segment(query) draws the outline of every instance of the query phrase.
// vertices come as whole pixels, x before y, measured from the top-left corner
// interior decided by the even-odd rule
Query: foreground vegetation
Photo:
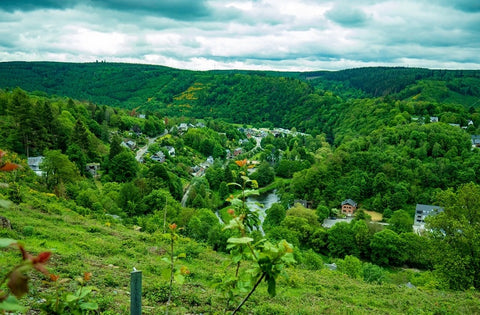
[[[168,256],[168,238],[159,233],[151,234],[134,230],[118,223],[113,223],[107,218],[90,218],[82,216],[69,209],[69,204],[54,197],[33,191],[25,203],[3,210],[2,214],[11,219],[13,230],[0,230],[1,236],[20,240],[31,253],[38,253],[47,249],[53,252],[47,266],[48,270],[62,279],[70,279],[61,286],[72,293],[78,286],[74,280],[89,271],[92,275],[89,283],[97,288],[89,298],[97,303],[102,314],[127,314],[129,310],[129,276],[133,267],[143,272],[143,310],[150,313],[163,313],[168,297],[168,263],[161,259]],[[457,292],[440,291],[427,286],[408,288],[405,284],[416,277],[417,272],[396,270],[388,273],[383,284],[367,283],[359,277],[354,279],[340,272],[324,268],[322,262],[315,266],[312,259],[287,270],[288,278],[280,278],[278,293],[275,298],[268,297],[266,286],[261,286],[244,308],[255,314],[316,314],[320,313],[341,314],[350,312],[357,314],[472,314],[480,312],[479,293],[475,291]],[[182,238],[178,242],[178,253],[183,252],[187,255],[180,263],[189,270],[183,285],[174,284],[171,312],[175,314],[194,313],[223,313],[224,298],[220,291],[214,289],[214,285],[229,270],[224,270],[223,264],[228,257],[190,239]],[[55,283],[46,280],[41,276],[32,273],[31,293],[20,301],[34,309],[43,309],[55,295]],[[13,250],[2,251],[0,262],[2,277],[12,263],[20,259],[18,252]],[[296,252],[297,260],[302,261],[302,252]]]

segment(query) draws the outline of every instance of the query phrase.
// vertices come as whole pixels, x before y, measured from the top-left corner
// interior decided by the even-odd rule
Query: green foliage
[[[363,272],[364,268],[362,267],[362,263],[357,257],[349,255],[346,255],[344,259],[342,260],[337,260],[338,271],[345,274],[351,278],[355,279],[359,279],[363,277]]]
[[[433,217],[429,218],[428,225],[433,231],[431,236],[435,242],[437,251],[436,256],[435,267],[439,272],[443,279],[447,282],[449,287],[453,289],[467,289],[471,287],[480,288],[480,272],[478,268],[480,261],[480,244],[479,240],[480,216],[480,186],[473,183],[469,183],[458,188],[456,192],[450,189],[446,191],[439,193],[437,197],[444,208],[444,211]]]
[[[370,241],[371,255],[371,259],[373,263],[383,266],[393,265],[394,266],[400,266],[405,262],[406,258],[405,253],[403,250],[404,244],[402,240],[398,235],[398,234],[391,230],[386,229],[374,234]]]
[[[109,166],[109,172],[112,176],[112,180],[119,182],[126,182],[131,180],[136,177],[137,169],[138,171],[138,166],[137,162],[134,157],[129,151],[124,151],[119,153],[110,161]]]
[[[40,167],[45,175],[45,179],[48,189],[57,188],[63,184],[74,182],[79,179],[79,172],[75,164],[70,161],[67,156],[63,154],[58,150],[53,150],[44,152],[44,159]]]
[[[245,197],[254,193],[246,190],[245,188],[247,184],[252,182],[247,176],[242,175],[243,185],[238,185],[242,188],[241,199],[233,198],[229,200],[235,208],[228,211],[233,217],[224,229],[233,230],[236,235],[229,238],[227,247],[230,251],[231,259],[231,263],[236,265],[235,277],[224,279],[221,286],[226,294],[227,298],[227,310],[235,296],[244,291],[248,293],[238,306],[233,310],[232,314],[236,314],[257,288],[259,284],[263,281],[267,282],[267,290],[270,296],[274,297],[276,294],[276,286],[279,275],[284,274],[284,268],[296,262],[293,257],[293,248],[287,241],[282,240],[275,245],[264,238],[255,243],[252,232],[259,229],[259,222],[254,213],[249,210],[245,202]],[[254,262],[253,269],[247,270],[240,269],[242,261],[252,260]],[[246,168],[246,160],[244,161],[237,161],[237,165],[242,168]],[[242,174],[245,174],[243,169]]]
[[[332,256],[341,258],[347,255],[359,256],[359,250],[355,240],[355,234],[351,227],[352,226],[345,222],[339,222],[332,227],[328,231],[328,249]]]
[[[91,273],[85,272],[83,277],[76,278],[77,286],[73,293],[68,292],[66,287],[61,286],[67,283],[69,279],[61,279],[56,275],[50,275],[55,291],[56,291],[54,296],[48,295],[46,297],[46,302],[42,306],[43,311],[50,314],[88,314],[91,312],[95,312],[99,307],[99,305],[91,299],[97,290],[99,289],[93,286],[86,286],[87,282],[90,281]]]
[[[410,232],[412,232],[412,229],[413,221],[410,215],[404,210],[396,210],[388,221],[389,225],[388,224],[387,228],[391,229],[397,233],[398,234]]]
[[[264,229],[268,230],[269,228],[277,226],[281,224],[281,223],[284,219],[286,215],[286,212],[284,207],[279,203],[273,203],[270,208],[266,210],[266,217],[263,223],[263,225]]]
[[[219,221],[215,214],[209,209],[197,209],[189,221],[187,227],[186,231],[187,235],[197,240],[205,242],[210,241],[210,234],[211,230],[219,227]]]
[[[380,267],[374,264],[368,263],[364,263],[362,272],[363,276],[363,280],[368,283],[372,283],[381,284],[385,281],[386,276],[386,272]]]
[[[257,181],[259,186],[263,187],[273,182],[274,181],[275,173],[273,169],[269,164],[265,162],[260,164],[255,172],[251,174],[251,178]]]

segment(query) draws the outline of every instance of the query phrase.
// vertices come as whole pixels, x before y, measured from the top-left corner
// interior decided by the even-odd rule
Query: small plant
[[[79,286],[74,293],[68,292],[62,285],[70,281],[70,279],[66,278],[61,279],[58,275],[50,274],[50,279],[53,284],[55,291],[55,295],[52,297],[51,295],[46,297],[46,303],[42,305],[42,309],[49,314],[88,314],[97,310],[98,308],[98,304],[90,300],[92,292],[99,290],[93,286],[87,286],[86,284],[90,281],[92,274],[86,271],[83,276],[75,279]]]
[[[17,247],[22,255],[22,261],[9,272],[8,272],[0,283],[0,311],[5,312],[23,312],[27,309],[19,303],[18,299],[20,298],[29,292],[28,283],[29,279],[28,272],[34,269],[46,275],[49,274],[44,265],[48,260],[51,254],[50,252],[42,252],[37,256],[33,256],[24,249],[23,245],[12,239],[0,239],[0,248],[13,247]],[[6,284],[7,289],[1,288]]]
[[[24,236],[32,236],[34,233],[34,227],[32,226],[26,226],[23,228],[23,232]]]
[[[177,224],[173,223],[174,224],[169,224],[169,233],[167,234],[170,240],[170,248],[169,257],[165,257],[161,259],[170,264],[169,288],[168,293],[168,298],[166,306],[166,314],[168,314],[169,307],[172,299],[173,289],[173,283],[174,281],[179,284],[183,284],[184,280],[185,280],[185,276],[191,274],[187,267],[183,266],[177,269],[176,262],[179,258],[184,258],[187,256],[183,253],[176,256],[174,254],[174,242],[178,239],[177,228]]]
[[[242,189],[239,197],[232,196],[228,199],[235,209],[230,209],[228,212],[232,217],[231,221],[223,228],[236,231],[237,236],[231,237],[227,240],[228,244],[227,249],[230,249],[231,263],[236,264],[234,277],[225,277],[223,284],[219,286],[225,291],[227,298],[226,310],[230,310],[230,305],[234,298],[244,291],[248,293],[231,313],[236,314],[250,297],[260,284],[264,280],[268,286],[267,290],[270,296],[275,296],[277,279],[280,274],[285,275],[284,270],[285,266],[295,263],[293,255],[293,247],[283,239],[275,245],[264,238],[255,243],[251,236],[253,231],[258,230],[260,221],[257,214],[249,209],[246,204],[246,197],[252,195],[259,194],[257,190],[246,190],[247,185],[251,185],[255,189],[258,187],[256,181],[249,179],[245,174],[246,160],[236,162],[238,166],[242,168],[240,172],[243,184],[234,183],[228,184],[237,186]],[[241,261],[249,261],[253,262],[252,267],[241,269]]]

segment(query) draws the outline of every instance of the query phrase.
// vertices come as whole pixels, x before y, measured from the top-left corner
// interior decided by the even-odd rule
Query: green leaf
[[[9,208],[11,206],[12,202],[10,201],[1,199],[0,202],[0,208]]]
[[[243,227],[243,225],[238,219],[234,218],[235,219],[231,219],[227,225],[223,228],[224,230],[229,229],[233,229],[238,228],[242,229]]]
[[[235,263],[237,263],[241,261],[242,259],[242,255],[240,254],[236,255],[233,255],[232,257],[232,261]]]
[[[98,304],[94,302],[84,302],[79,304],[80,308],[86,310],[97,310],[98,308]]]
[[[80,300],[86,296],[91,293],[91,291],[95,288],[91,286],[87,286],[89,287],[84,287],[77,290],[77,294]]]
[[[292,265],[296,263],[296,261],[294,257],[293,253],[286,253],[281,259],[282,261],[288,265]]]
[[[13,244],[17,243],[17,241],[12,239],[10,239],[0,238],[0,248],[8,247],[9,246]]]
[[[257,196],[259,195],[259,191],[257,190],[245,190],[244,192],[244,196],[246,197],[253,196]]]
[[[178,254],[177,258],[186,258],[186,254],[185,253],[182,253]]]
[[[185,277],[183,275],[179,274],[175,274],[174,277],[174,279],[176,283],[181,285],[182,284],[184,283],[185,279]]]
[[[66,298],[65,298],[67,303],[70,303],[74,301],[78,300],[78,296],[76,295],[71,294],[67,294]]]
[[[241,176],[241,177],[244,181],[246,183],[251,181],[249,177],[245,176]]]
[[[250,243],[255,239],[248,237],[242,237],[240,238],[232,237],[227,240],[228,243],[237,244],[246,244]]]
[[[18,300],[13,295],[9,295],[5,300],[0,303],[0,310],[2,310],[10,312],[18,312],[22,313],[26,312],[27,308],[19,304]]]
[[[162,257],[161,260],[165,262],[170,264],[171,263],[171,259],[168,257]]]

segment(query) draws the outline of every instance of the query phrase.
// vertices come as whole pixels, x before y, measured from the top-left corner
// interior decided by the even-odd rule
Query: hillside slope
[[[50,195],[31,190],[22,204],[2,210],[2,215],[10,219],[13,230],[0,229],[0,236],[21,240],[29,252],[36,253],[47,250],[54,253],[47,266],[50,272],[59,275],[61,279],[74,279],[89,271],[93,274],[90,283],[99,290],[89,299],[98,303],[102,314],[129,314],[129,276],[133,267],[143,271],[143,308],[146,313],[157,314],[164,312],[168,291],[168,281],[165,277],[169,269],[168,264],[161,259],[168,256],[168,241],[160,234],[149,234],[129,228],[107,217],[93,219],[73,212],[74,204]],[[473,314],[480,312],[479,292],[447,292],[430,289],[409,288],[401,284],[403,280],[401,274],[396,275],[398,285],[392,284],[375,285],[366,283],[327,269],[307,270],[299,266],[287,270],[290,279],[282,279],[279,284],[278,295],[274,298],[269,297],[263,284],[246,305],[243,313],[264,314],[343,314],[347,313],[364,314],[411,314],[428,313]],[[186,258],[180,261],[190,272],[183,285],[175,284],[173,304],[170,311],[175,314],[202,313],[210,314],[222,311],[224,305],[221,293],[213,288],[212,283],[234,271],[221,266],[227,257],[193,241],[183,238],[178,241],[177,253],[186,252]],[[20,301],[37,311],[54,294],[53,283],[41,281],[41,277],[34,275],[31,293]],[[0,261],[1,277],[16,262],[20,260],[18,252],[13,250],[1,250]],[[62,284],[66,290],[73,292],[76,287],[74,280]]]

